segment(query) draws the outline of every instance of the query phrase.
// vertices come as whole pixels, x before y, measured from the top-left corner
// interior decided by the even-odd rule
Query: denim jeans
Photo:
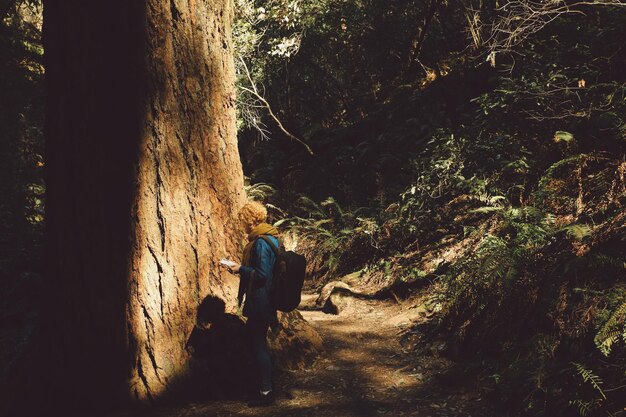
[[[267,343],[267,331],[270,323],[266,320],[252,317],[246,321],[246,328],[249,346],[251,347],[253,358],[256,365],[258,374],[260,377],[260,391],[268,391],[272,390],[272,381],[271,377],[272,367],[271,360]]]

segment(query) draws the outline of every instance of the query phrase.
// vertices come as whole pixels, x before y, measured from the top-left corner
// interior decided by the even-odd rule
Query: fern
[[[573,223],[573,224],[568,225],[554,231],[555,235],[557,233],[564,232],[570,237],[578,241],[580,241],[587,237],[591,235],[592,227],[588,226],[590,225]]]
[[[287,213],[283,210],[277,206],[269,203],[265,203],[265,205],[266,207],[274,210],[278,212],[282,215],[286,215]]]
[[[337,201],[332,197],[328,197],[327,199],[322,202],[321,201],[321,206],[324,207],[334,207],[339,215],[342,217],[344,216],[344,212],[341,208]]]
[[[284,224],[288,224],[292,222],[293,220],[289,218],[285,218],[277,221],[273,224],[276,227],[278,227]]]
[[[579,400],[581,399],[575,399],[577,400],[573,400],[569,401],[569,404],[578,408],[579,415],[583,417],[584,417],[591,411],[592,407],[592,403],[587,401]]]
[[[557,170],[572,163],[578,163],[584,160],[588,156],[584,154],[580,154],[578,155],[574,155],[558,161],[549,167],[539,181],[539,185],[540,191],[544,191],[549,180],[553,177]]]
[[[610,317],[595,336],[594,341],[597,347],[602,353],[603,355],[608,356],[611,352],[613,345],[621,339],[626,343],[626,300],[624,300],[611,315]]]
[[[591,253],[581,257],[576,257],[564,263],[563,267],[565,273],[582,270],[614,270],[618,271],[626,269],[626,264],[623,259],[613,257],[600,253]]]
[[[595,390],[599,392],[602,397],[606,400],[606,396],[604,392],[600,387],[603,383],[602,379],[596,375],[590,370],[586,368],[581,363],[572,362],[572,363],[576,369],[577,373],[582,377],[584,382],[589,383]]]
[[[318,228],[326,224],[332,223],[335,221],[332,219],[325,218],[327,219],[322,219],[315,221],[312,225],[313,227]]]
[[[303,208],[308,208],[307,212],[311,215],[318,218],[325,217],[325,214],[322,208],[314,201],[306,196],[302,195],[298,199],[297,201],[299,205],[304,206]]]
[[[263,183],[257,183],[255,184],[251,184],[244,186],[244,190],[249,199],[256,200],[264,200],[275,193],[276,189],[271,184]]]

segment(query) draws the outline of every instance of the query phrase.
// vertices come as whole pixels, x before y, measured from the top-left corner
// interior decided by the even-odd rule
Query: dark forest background
[[[383,282],[399,298],[421,295],[438,315],[428,328],[416,329],[427,339],[444,341],[446,355],[460,360],[462,379],[476,381],[493,401],[519,415],[624,415],[626,391],[626,87],[626,7],[620,2],[445,0],[236,0],[235,44],[237,52],[239,144],[249,196],[268,203],[274,222],[294,235],[309,258],[312,286],[318,286],[332,278],[357,271],[364,282]],[[0,1],[0,318],[2,325],[0,364],[6,378],[38,326],[36,302],[43,277],[40,264],[44,222],[43,143],[43,79],[40,5],[38,1]],[[436,253],[441,261],[429,262]]]
[[[38,304],[42,279],[41,269],[44,225],[43,138],[44,108],[42,26],[41,5],[38,1],[28,2],[2,1],[0,6],[0,233],[0,319],[2,328],[0,358],[3,383],[26,350],[38,322]]]

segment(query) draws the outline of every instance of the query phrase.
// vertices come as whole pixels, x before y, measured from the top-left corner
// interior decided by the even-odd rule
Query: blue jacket
[[[249,266],[241,266],[239,272],[242,282],[247,286],[252,278],[252,284],[251,291],[247,292],[243,310],[243,315],[249,318],[257,318],[267,320],[271,322],[276,321],[276,310],[271,306],[269,298],[269,291],[272,285],[273,269],[276,259],[274,252],[267,242],[261,238],[257,238],[252,249]],[[279,247],[279,242],[277,238],[273,236],[265,235]]]

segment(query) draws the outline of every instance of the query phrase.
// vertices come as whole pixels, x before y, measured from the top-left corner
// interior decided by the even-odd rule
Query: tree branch
[[[252,78],[248,68],[245,62],[242,57],[239,57],[244,69],[247,79],[250,84],[251,88],[240,86],[242,90],[247,92],[254,96],[259,102],[261,102],[268,112],[270,116],[276,123],[282,132],[291,139],[299,143],[305,147],[307,151],[310,155],[314,155],[312,149],[303,141],[291,133],[287,130],[273,111],[269,103],[259,92]]]

